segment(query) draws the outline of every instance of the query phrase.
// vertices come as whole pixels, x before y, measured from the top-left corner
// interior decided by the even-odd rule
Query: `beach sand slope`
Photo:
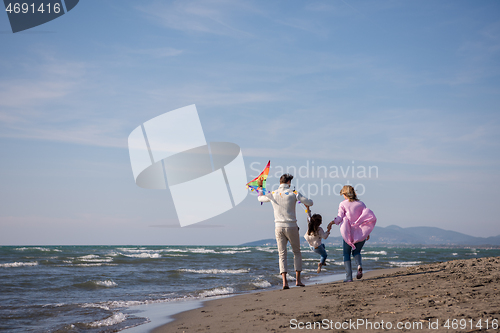
[[[288,290],[275,290],[241,295],[206,302],[204,307],[176,315],[174,321],[155,330],[154,333],[173,332],[283,332],[306,331],[315,327],[315,331],[323,331],[327,328],[337,332],[368,331],[436,332],[440,331],[459,332],[500,332],[499,328],[492,328],[500,319],[500,257],[450,261],[393,270],[387,274],[377,275],[376,271],[370,272],[361,280],[350,283],[339,282],[301,287],[293,287]],[[397,323],[402,323],[401,329],[396,329]],[[482,328],[477,327],[480,319]],[[387,328],[390,322],[392,329]]]

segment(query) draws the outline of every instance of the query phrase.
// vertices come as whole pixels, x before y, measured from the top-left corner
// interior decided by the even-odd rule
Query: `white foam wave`
[[[416,261],[398,262],[391,261],[388,263],[394,266],[401,267],[409,267],[418,265],[422,263],[421,261]]]
[[[94,303],[85,303],[80,306],[83,308],[100,308],[106,310],[110,310],[108,306],[102,304]]]
[[[277,252],[277,249],[273,249],[269,247],[256,247],[256,251],[257,250],[265,252],[272,253]]]
[[[32,250],[36,250],[46,252],[54,251],[55,252],[62,252],[61,250],[55,249],[46,248],[38,247],[20,247],[22,248],[17,248],[14,250],[21,251]]]
[[[90,262],[112,262],[113,260],[113,258],[106,257],[102,258],[98,256],[94,255],[90,255],[86,256],[80,257],[78,259],[79,261]]]
[[[452,253],[453,256],[457,256],[459,254],[457,253]]]
[[[104,280],[102,281],[93,281],[95,284],[100,286],[107,287],[114,287],[118,285],[117,283],[111,280]]]
[[[43,307],[61,307],[66,305],[66,303],[57,303],[55,304],[47,304],[41,306]]]
[[[142,305],[153,304],[162,303],[173,302],[183,300],[187,300],[196,299],[196,297],[192,296],[185,296],[183,297],[176,298],[162,299],[158,299],[139,301],[113,301],[107,302],[105,306],[111,308],[124,308]],[[102,307],[98,304],[95,304],[95,307]]]
[[[88,260],[98,258],[100,257],[97,255],[89,254],[91,255],[87,255],[78,257],[79,260]]]
[[[303,272],[317,272],[317,267],[314,269],[302,269]]]
[[[234,288],[230,287],[225,287],[221,288],[216,288],[202,292],[199,296],[203,298],[204,297],[209,297],[214,296],[225,295],[234,293]]]
[[[97,321],[89,324],[90,327],[95,327],[110,326],[118,324],[126,320],[126,315],[120,312],[116,313],[109,317],[103,320]]]
[[[306,261],[310,261],[313,263],[306,263],[310,265],[311,264],[318,265],[316,264],[320,261],[320,257],[319,256],[316,258],[304,258],[301,260]],[[331,263],[335,262],[335,259],[331,259],[327,258],[326,261],[328,263],[333,262]]]
[[[193,249],[188,249],[189,252],[194,253],[216,253],[215,250],[211,249],[199,248],[191,248]]]
[[[184,272],[202,274],[240,274],[247,273],[251,270],[247,269],[202,269],[198,270],[190,269],[181,269],[178,271]]]
[[[178,252],[182,253],[189,252],[188,250],[184,249],[163,249],[162,252]]]
[[[225,250],[227,251],[222,251],[218,253],[225,254],[229,254],[246,253],[251,252],[251,250],[245,250],[241,251],[233,250]]]
[[[103,258],[99,259],[93,259],[81,260],[86,262],[101,263],[106,263],[111,262],[114,260],[111,258]]]
[[[379,257],[363,257],[362,260],[371,260],[378,261],[379,259]]]
[[[363,251],[364,256],[366,254],[384,255],[387,255],[387,252],[385,251]]]
[[[222,248],[222,250],[235,250],[239,251],[248,250],[251,248],[249,247],[231,247],[227,248]]]
[[[159,253],[163,251],[161,250],[156,250],[140,248],[140,249],[123,248],[119,248],[117,249],[123,252],[134,253]]]
[[[189,255],[179,254],[166,254],[163,256],[170,257],[185,257]]]
[[[32,266],[37,266],[38,264],[38,262],[13,262],[15,263],[10,263],[0,264],[0,267],[15,267]]]
[[[161,258],[161,255],[158,253],[140,253],[136,254],[122,254],[127,257],[138,258]]]
[[[259,288],[267,288],[272,286],[271,283],[265,280],[261,280],[263,281],[258,281],[252,282],[252,284]]]

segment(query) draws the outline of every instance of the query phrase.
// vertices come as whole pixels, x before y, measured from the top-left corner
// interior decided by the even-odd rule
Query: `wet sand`
[[[458,260],[399,269],[375,271],[369,272],[360,280],[350,283],[337,282],[299,287],[293,287],[288,290],[275,290],[242,295],[205,302],[202,308],[180,313],[174,316],[174,321],[154,330],[153,333],[176,332],[286,332],[310,330],[318,331],[331,330],[338,332],[361,331],[370,331],[435,332],[439,331],[460,332],[500,332],[500,257]]]

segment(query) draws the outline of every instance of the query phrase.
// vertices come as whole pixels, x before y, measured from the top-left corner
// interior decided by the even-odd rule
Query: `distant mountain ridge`
[[[394,225],[384,227],[375,227],[370,237],[370,245],[424,245],[447,246],[500,246],[500,235],[485,238],[483,237],[476,237],[453,231],[446,230],[435,227],[412,227],[404,228]],[[261,240],[242,244],[244,246],[276,246],[276,239],[265,239]],[[330,237],[324,241],[325,245],[339,245],[343,242],[341,237]],[[302,237],[303,245],[307,244]]]

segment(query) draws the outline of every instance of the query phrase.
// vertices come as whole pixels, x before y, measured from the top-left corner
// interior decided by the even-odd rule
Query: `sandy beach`
[[[465,260],[457,260],[405,268],[367,272],[362,279],[351,283],[338,282],[300,287],[293,287],[288,290],[276,290],[246,294],[204,302],[204,307],[174,315],[175,320],[154,330],[153,333],[176,332],[284,332],[310,330],[332,330],[338,332],[361,331],[395,331],[410,332],[414,331],[427,332],[441,331],[460,332],[499,332],[500,308],[500,257],[490,257]]]

